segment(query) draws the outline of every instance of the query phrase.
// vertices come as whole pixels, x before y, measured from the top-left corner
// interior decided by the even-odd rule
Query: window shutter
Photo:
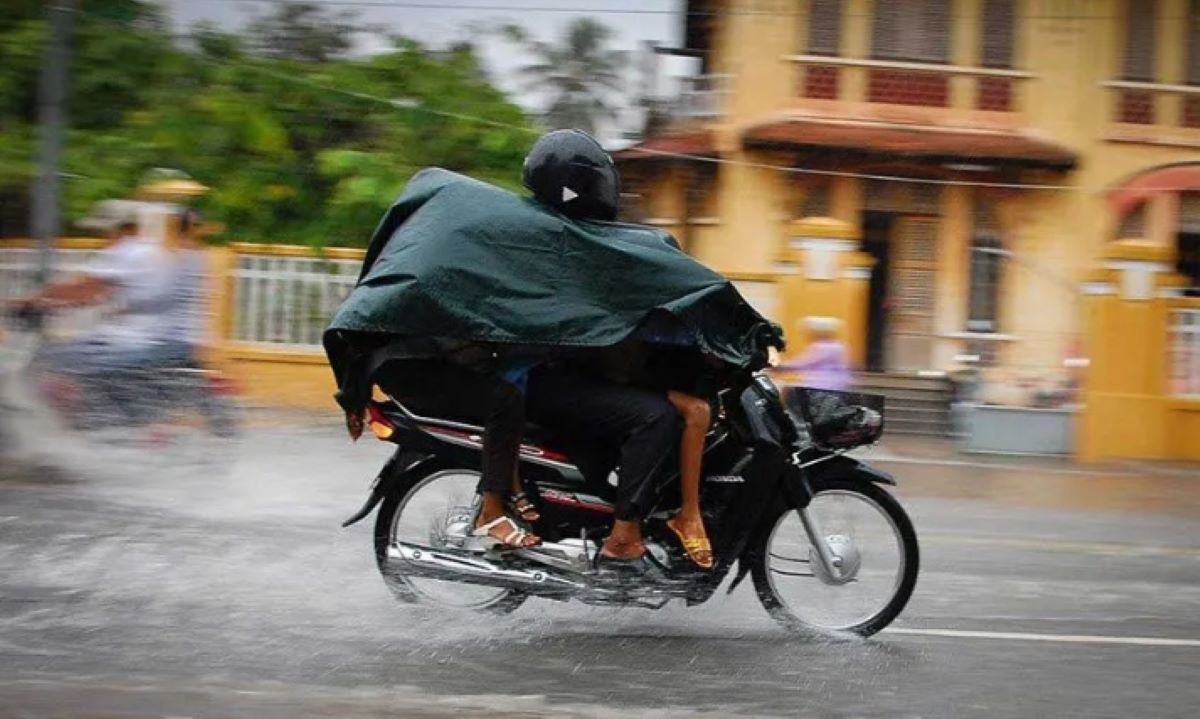
[[[1178,231],[1184,233],[1200,233],[1200,193],[1190,192],[1180,194],[1179,226]]]
[[[1124,79],[1134,81],[1153,81],[1155,76],[1154,68],[1155,60],[1155,20],[1157,16],[1158,0],[1130,0],[1127,5],[1126,26],[1127,30],[1124,63]]]
[[[944,63],[949,59],[949,35],[950,31],[949,0],[878,0],[875,5],[875,14],[873,28],[873,56],[880,59]]]
[[[895,59],[899,52],[897,44],[900,29],[901,9],[898,2],[881,0],[875,4],[873,24],[873,44],[872,53],[875,58],[884,59]]]
[[[1187,20],[1187,49],[1188,65],[1186,71],[1186,80],[1189,85],[1200,85],[1200,0],[1191,0]]]
[[[928,62],[945,63],[949,58],[949,43],[950,27],[949,0],[924,0],[920,18],[920,26],[912,35],[914,40],[919,44],[913,48],[914,57]]]
[[[810,0],[807,54],[830,55],[839,55],[841,26],[841,0]]]
[[[1015,25],[1014,0],[985,0],[982,28],[983,36],[982,60],[984,67],[997,68],[1012,68]]]

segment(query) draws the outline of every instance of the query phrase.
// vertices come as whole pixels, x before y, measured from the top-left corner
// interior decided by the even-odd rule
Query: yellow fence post
[[[839,320],[841,337],[846,343],[851,361],[858,367],[865,362],[869,281],[874,259],[859,249],[858,229],[848,223],[827,217],[812,217],[792,222],[789,228],[789,239],[780,256],[783,274],[780,280],[783,302],[781,321],[791,341],[789,349],[793,352],[802,350],[808,339],[803,323],[806,317],[830,317]]]
[[[1169,437],[1168,338],[1168,307],[1179,278],[1173,273],[1173,249],[1137,239],[1113,242],[1101,267],[1083,284],[1086,334],[1090,362],[1084,386],[1082,415],[1078,424],[1077,459],[1086,463],[1112,458],[1166,458],[1171,456]]]

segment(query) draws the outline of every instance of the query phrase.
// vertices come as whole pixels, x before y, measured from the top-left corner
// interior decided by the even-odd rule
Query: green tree
[[[549,98],[543,119],[550,128],[575,128],[594,133],[599,120],[615,117],[618,109],[617,97],[624,87],[623,73],[628,63],[628,53],[609,47],[613,32],[608,26],[588,18],[580,18],[569,24],[559,43],[549,43],[532,38],[523,28],[512,24],[502,29],[506,37],[524,48],[535,60],[520,69],[525,81],[525,89],[543,93]]]
[[[312,62],[322,62],[343,57],[353,47],[355,35],[370,29],[358,22],[358,14],[351,10],[331,11],[316,2],[294,2],[276,1],[269,12],[256,18],[249,27],[247,34],[254,39],[255,50],[267,57]]]
[[[152,5],[128,0],[85,0],[75,40],[76,61],[89,67],[73,68],[69,132],[64,155],[66,220],[82,215],[95,200],[129,195],[150,167],[176,167],[213,189],[202,201],[206,215],[226,225],[228,240],[323,244],[364,244],[379,217],[417,168],[435,165],[516,187],[522,159],[535,133],[524,114],[488,81],[475,53],[468,44],[437,52],[400,37],[389,51],[367,58],[318,61],[268,58],[246,52],[253,38],[201,25],[186,42],[170,38]],[[32,176],[36,78],[45,31],[40,9],[0,26],[0,132],[0,233],[23,233]]]

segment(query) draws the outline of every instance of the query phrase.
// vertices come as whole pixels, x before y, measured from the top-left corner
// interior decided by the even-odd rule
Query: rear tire
[[[434,468],[427,473],[404,483],[385,498],[377,514],[374,532],[374,543],[377,565],[385,583],[397,599],[405,603],[444,607],[447,605],[426,594],[409,578],[389,565],[387,551],[393,541],[397,523],[402,517],[397,515],[407,506],[410,499],[439,479],[451,475],[469,475],[478,476],[477,472],[465,469]],[[506,615],[516,610],[527,598],[526,594],[513,590],[500,590],[497,597],[481,604],[457,607],[495,615]],[[421,580],[431,582],[436,580]]]
[[[919,552],[916,534],[910,519],[897,500],[887,491],[873,483],[832,480],[814,488],[814,500],[824,492],[859,495],[875,506],[887,517],[899,541],[902,565],[892,596],[872,615],[849,626],[831,627],[806,621],[791,611],[771,580],[769,561],[770,544],[779,526],[794,510],[789,507],[782,508],[767,521],[752,553],[751,575],[757,595],[767,612],[788,630],[810,633],[834,631],[842,631],[866,637],[876,633],[890,624],[904,609],[914,590],[919,570]],[[810,581],[817,582],[822,581],[814,576]]]

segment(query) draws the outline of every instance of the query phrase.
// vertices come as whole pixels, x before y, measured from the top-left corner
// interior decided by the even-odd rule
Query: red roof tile
[[[874,125],[854,125],[820,120],[792,119],[752,127],[743,134],[743,143],[748,147],[834,148],[852,153],[931,160],[1021,165],[1066,170],[1076,167],[1077,157],[1071,151],[1054,143],[1014,132],[982,132],[937,128],[920,128]]]
[[[710,131],[695,131],[693,132],[658,135],[649,138],[635,145],[613,153],[615,161],[642,159],[670,159],[661,153],[714,157],[718,154],[716,150],[715,139]]]

